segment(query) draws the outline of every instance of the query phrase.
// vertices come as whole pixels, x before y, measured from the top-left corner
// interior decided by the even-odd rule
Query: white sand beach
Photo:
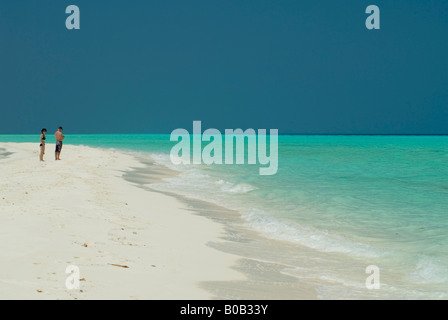
[[[163,194],[145,190],[122,178],[123,174],[132,167],[143,166],[133,156],[115,151],[79,146],[65,145],[61,157],[62,161],[54,161],[53,145],[48,145],[45,163],[40,163],[38,159],[38,144],[0,143],[0,148],[12,154],[0,159],[0,299],[213,299],[213,294],[197,285],[204,281],[230,281],[244,280],[246,276],[232,268],[238,260],[238,256],[225,253],[210,247],[206,243],[225,241],[219,238],[224,233],[222,225],[201,216],[191,214],[179,200]],[[80,267],[80,289],[67,290],[66,285],[66,268],[71,265]]]

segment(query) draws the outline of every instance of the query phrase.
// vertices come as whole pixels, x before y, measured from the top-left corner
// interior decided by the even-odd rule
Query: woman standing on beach
[[[41,130],[40,143],[40,161],[44,161],[43,159],[45,152],[45,143],[46,137],[45,135],[47,131],[45,128]]]

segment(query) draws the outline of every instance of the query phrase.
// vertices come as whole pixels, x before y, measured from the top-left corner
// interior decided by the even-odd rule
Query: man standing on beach
[[[60,160],[60,154],[62,150],[63,141],[65,138],[65,137],[62,133],[63,128],[61,127],[60,126],[57,132],[56,130],[55,136],[56,140],[55,159],[56,160]]]

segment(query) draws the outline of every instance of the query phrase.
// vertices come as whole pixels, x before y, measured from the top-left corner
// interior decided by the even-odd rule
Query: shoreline
[[[283,272],[284,269],[293,266],[269,260],[266,256],[267,251],[288,245],[282,241],[273,240],[265,237],[258,232],[245,227],[243,218],[240,213],[213,203],[187,197],[171,192],[154,189],[148,184],[160,182],[163,178],[175,176],[177,172],[142,157],[136,156],[139,161],[146,166],[135,168],[123,176],[126,180],[138,184],[140,188],[163,194],[175,198],[183,204],[191,214],[202,217],[219,224],[225,229],[221,239],[226,241],[211,241],[207,244],[212,248],[221,252],[234,255],[239,258],[231,268],[245,275],[245,279],[229,281],[201,281],[200,286],[221,299],[246,300],[256,299],[261,300],[281,300],[320,299],[316,284],[306,283],[298,278]],[[149,170],[153,174],[148,174]],[[272,290],[273,286],[277,290]]]
[[[1,159],[0,175],[1,187],[0,223],[6,232],[0,234],[0,250],[4,263],[0,269],[1,299],[220,299],[220,295],[202,287],[200,283],[215,282],[228,282],[245,280],[245,276],[233,268],[238,262],[238,256],[214,249],[209,243],[223,243],[224,229],[222,225],[191,213],[177,198],[143,189],[123,179],[123,173],[143,165],[132,156],[121,152],[82,146],[64,145],[62,161],[54,162],[51,152],[47,152],[45,163],[38,163],[38,145],[27,143],[0,143],[0,147],[13,154]],[[79,266],[81,280],[79,289],[67,290],[65,283],[68,276],[65,272],[69,265]]]
[[[331,299],[409,299],[421,295],[415,288],[409,289],[394,280],[403,277],[390,264],[380,263],[386,272],[382,274],[382,290],[367,290],[366,285],[366,267],[379,262],[381,257],[372,255],[351,255],[343,252],[320,250],[290,241],[272,238],[260,231],[249,226],[241,212],[230,209],[214,202],[167,191],[169,189],[152,188],[151,183],[160,184],[162,176],[170,178],[180,173],[154,161],[154,164],[147,160],[138,159],[147,167],[134,168],[132,172],[124,178],[140,185],[141,188],[161,193],[175,198],[184,203],[192,213],[206,218],[222,225],[225,230],[224,242],[209,242],[210,246],[222,252],[238,256],[239,260],[232,268],[245,275],[246,279],[235,281],[215,281],[203,282],[199,285],[217,296],[226,299],[292,300]],[[158,175],[153,174],[153,166],[160,166]]]
[[[374,264],[375,260],[316,250],[297,243],[267,237],[261,232],[250,227],[241,213],[206,200],[200,200],[161,189],[151,187],[151,183],[162,184],[165,178],[176,177],[179,173],[160,163],[144,152],[77,145],[64,145],[61,161],[54,161],[52,152],[47,153],[45,163],[38,163],[38,145],[29,143],[0,143],[0,150],[5,149],[10,155],[0,159],[0,223],[6,232],[0,235],[0,252],[7,263],[0,267],[0,284],[5,290],[0,293],[0,299],[166,299],[175,300],[230,299],[234,300],[361,299],[384,299],[405,298],[409,296],[386,283],[398,276],[391,272],[382,276],[385,291],[365,290],[365,265]],[[71,265],[80,266],[80,290],[67,290],[65,268]]]

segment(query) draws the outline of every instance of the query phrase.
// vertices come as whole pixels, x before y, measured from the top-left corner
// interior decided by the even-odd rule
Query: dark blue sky
[[[281,133],[448,134],[448,1],[410,0],[382,1],[342,0],[308,1],[286,0],[193,0],[91,1],[40,0],[36,1],[0,1],[0,133],[33,133],[46,126],[52,131],[62,124],[68,133],[125,132],[168,132],[181,127],[191,130],[193,120],[202,120],[205,128],[278,128]],[[65,27],[65,8],[72,3],[78,5],[81,12],[81,30],[68,31]],[[365,26],[365,8],[372,3],[380,7],[381,13],[381,30],[367,30]]]

